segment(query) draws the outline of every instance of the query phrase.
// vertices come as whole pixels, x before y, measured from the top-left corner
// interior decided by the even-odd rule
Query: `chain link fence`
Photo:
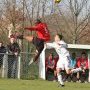
[[[26,79],[37,79],[39,76],[39,62],[31,64],[32,65],[29,65],[30,59],[35,55],[32,53],[21,52],[18,56],[16,56],[12,54],[4,53],[0,53],[0,77],[3,78],[11,78]]]

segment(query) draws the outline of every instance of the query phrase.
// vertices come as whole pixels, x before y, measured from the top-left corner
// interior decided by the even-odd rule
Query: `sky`
[[[52,8],[52,0],[48,0],[48,2],[47,2],[47,6],[46,6],[46,16],[47,14],[50,14],[55,12],[53,8],[55,7],[55,3]],[[60,9],[62,9],[62,11],[64,11],[64,13],[67,11],[68,11],[67,9],[68,9],[67,7],[68,7],[68,0],[61,0],[61,2],[58,5]],[[3,9],[3,5],[2,3],[4,0],[0,0],[0,9],[1,9],[0,11]],[[30,9],[32,6],[27,3],[29,11],[30,10],[31,13],[31,11]],[[85,8],[83,9],[83,15],[84,15],[84,13],[87,13],[85,12],[86,11]],[[88,0],[89,2],[88,2],[88,6],[87,7],[89,7],[90,6],[90,0]],[[40,13],[42,13],[42,8],[40,8]],[[21,0],[16,0],[17,1],[17,3],[20,2]],[[32,0],[26,0],[31,2]],[[36,7],[36,12],[37,12],[37,7]],[[78,0],[80,2],[81,0]],[[42,1],[44,1],[42,0]],[[23,1],[23,0],[22,1]],[[35,1],[35,0],[34,0]],[[20,6],[20,5],[19,5]],[[41,6],[42,6],[42,5]]]

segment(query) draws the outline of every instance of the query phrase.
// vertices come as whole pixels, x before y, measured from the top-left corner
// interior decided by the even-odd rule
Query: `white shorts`
[[[57,67],[55,68],[61,68],[62,70],[66,69],[64,70],[70,69],[70,62],[71,60],[70,56],[66,56],[68,57],[60,57],[60,58],[57,63]]]

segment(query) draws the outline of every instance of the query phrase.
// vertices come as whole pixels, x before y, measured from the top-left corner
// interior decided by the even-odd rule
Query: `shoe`
[[[28,65],[30,65],[34,62],[33,58],[32,57]]]
[[[82,83],[82,81],[80,80],[77,82]]]
[[[55,80],[53,80],[53,82],[58,82]]]
[[[88,81],[85,81],[85,83],[88,83]]]
[[[24,39],[23,36],[24,35],[19,35],[18,34],[17,39]]]
[[[66,85],[62,84],[59,84],[58,87],[64,87]]]

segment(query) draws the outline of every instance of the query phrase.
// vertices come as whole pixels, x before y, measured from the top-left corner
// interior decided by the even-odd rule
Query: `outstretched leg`
[[[36,61],[37,61],[37,60],[41,53],[44,48],[44,40],[36,37],[30,36],[26,36],[20,35],[16,38],[23,39],[25,39],[29,41],[30,42],[32,42],[35,46],[37,51],[35,56],[33,60],[33,61],[30,62]]]
[[[61,73],[61,69],[59,68],[55,69],[57,70],[57,76],[59,84],[60,84],[63,88],[64,84]]]
[[[33,38],[32,42],[36,47],[36,53],[34,57],[34,58],[31,59],[29,63],[29,65],[38,60],[39,57],[44,48],[44,41],[41,39],[37,38]]]
[[[40,39],[36,37],[34,37],[32,41],[32,43],[36,46],[36,50],[37,50],[34,60],[34,61],[38,61],[37,60],[44,48],[44,40]]]

